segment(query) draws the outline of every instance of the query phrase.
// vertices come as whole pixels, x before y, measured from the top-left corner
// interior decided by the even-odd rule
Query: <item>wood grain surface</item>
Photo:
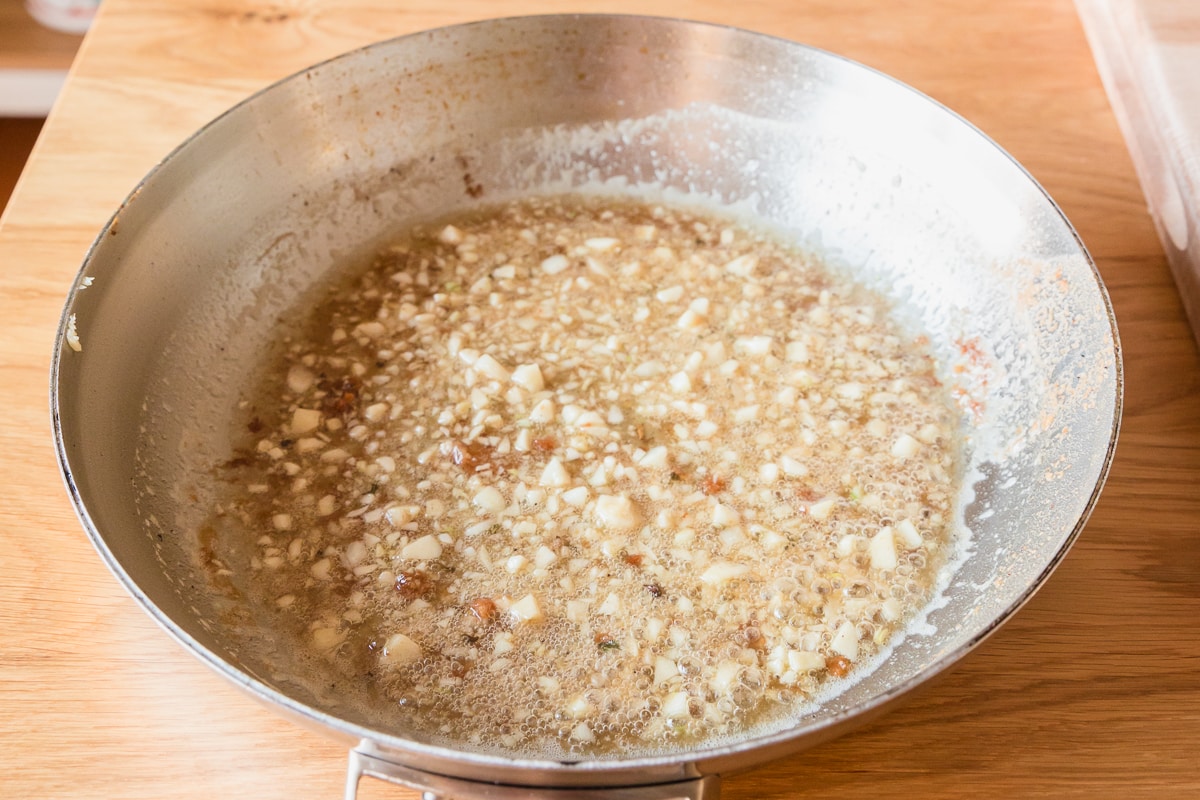
[[[1123,433],[1108,485],[1080,541],[1048,584],[1013,620],[948,676],[884,719],[825,746],[724,780],[725,798],[962,797],[1185,798],[1200,794],[1200,361],[1129,160],[1070,0],[701,0],[463,2],[176,0],[106,0],[0,225],[0,379],[5,401],[0,464],[0,798],[333,798],[341,793],[346,748],[256,705],[173,643],[130,599],[96,556],[73,515],[53,458],[47,400],[51,345],[65,294],[91,239],[142,175],[189,133],[249,93],[317,60],[396,34],[463,20],[515,13],[605,10],[684,16],[738,25],[822,46],[892,74],[963,114],[1021,161],[1060,204],[1093,254],[1113,298],[1124,347],[1127,385]],[[414,798],[414,793],[368,780],[362,798]]]

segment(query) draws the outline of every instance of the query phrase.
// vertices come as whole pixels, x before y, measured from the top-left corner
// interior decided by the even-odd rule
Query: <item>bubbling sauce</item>
[[[880,650],[926,602],[952,542],[958,472],[957,414],[923,340],[902,332],[880,299],[767,234],[710,214],[624,202],[551,198],[525,201],[415,231],[379,255],[371,269],[328,292],[244,401],[250,432],[244,451],[223,468],[230,487],[214,521],[213,564],[319,668],[312,679],[349,684],[384,719],[393,713],[425,738],[556,759],[656,752],[729,736],[788,715]]]

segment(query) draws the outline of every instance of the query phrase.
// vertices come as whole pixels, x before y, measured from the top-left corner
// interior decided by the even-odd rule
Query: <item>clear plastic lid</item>
[[[1104,85],[1131,153],[1143,190],[1193,329],[1200,342],[1200,3],[1195,0],[1075,0]]]

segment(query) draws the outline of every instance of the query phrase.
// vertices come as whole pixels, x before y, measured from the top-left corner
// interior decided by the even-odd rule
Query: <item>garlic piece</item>
[[[571,506],[578,508],[583,506],[589,498],[590,494],[588,487],[584,486],[579,486],[565,491],[560,496],[561,500]]]
[[[916,549],[922,545],[923,539],[920,533],[909,518],[906,518],[895,525],[895,535],[903,546],[909,549]]]
[[[882,528],[871,538],[868,549],[870,564],[873,569],[886,570],[894,570],[898,563],[892,527],[888,526]]]
[[[543,390],[545,386],[543,376],[539,367],[535,364],[523,364],[515,368],[511,375],[512,382],[520,386],[530,392],[539,392]]]
[[[620,495],[602,495],[597,498],[594,508],[595,516],[598,522],[605,527],[617,530],[629,530],[637,526],[640,521],[640,516],[633,502],[627,497]]]
[[[610,250],[619,244],[619,240],[612,237],[596,237],[585,240],[584,245],[589,249],[602,252]]]
[[[810,472],[804,464],[793,457],[785,454],[781,459],[779,465],[785,475],[789,477],[804,477]]]
[[[748,277],[752,276],[758,264],[758,256],[751,254],[747,254],[738,257],[728,262],[724,265],[724,269],[731,274],[741,277]]]
[[[386,640],[381,655],[381,661],[394,666],[401,666],[419,661],[423,658],[423,651],[420,645],[403,633],[395,633]]]
[[[398,528],[408,524],[414,521],[420,512],[420,507],[412,505],[404,505],[402,506],[391,506],[385,512],[385,517],[392,526]],[[332,495],[327,495],[322,501],[329,500],[329,507],[328,512],[321,508],[324,517],[333,511],[333,503],[334,499]]]
[[[540,545],[535,554],[534,563],[537,568],[545,569],[559,559],[555,552],[545,545]]]
[[[443,551],[443,546],[436,536],[432,534],[427,534],[406,545],[401,551],[400,556],[405,559],[416,560],[427,560],[439,558]]]
[[[498,513],[504,510],[507,506],[507,502],[501,493],[494,487],[489,486],[482,489],[473,497],[472,501],[476,508],[482,512],[491,513]]]
[[[585,743],[589,743],[595,741],[595,736],[589,727],[585,722],[579,722],[572,730],[569,737],[573,740]]]
[[[823,520],[828,518],[834,510],[836,503],[836,499],[831,497],[816,502],[810,505],[808,510],[809,516],[817,520]]]
[[[297,408],[293,413],[289,429],[289,433],[293,436],[298,436],[313,432],[319,427],[322,413],[318,410],[302,408]]]
[[[745,565],[722,561],[711,564],[700,577],[701,581],[711,585],[718,585],[750,573],[749,567]]]
[[[769,354],[773,343],[772,337],[763,335],[758,336],[744,337],[739,337],[735,340],[734,347],[734,352],[754,357],[761,357]]]
[[[544,617],[543,612],[537,600],[532,593],[513,603],[509,610],[509,612],[516,621],[520,623],[529,623],[541,621]]]
[[[679,691],[667,695],[662,702],[660,713],[666,718],[671,719],[677,719],[686,718],[691,716],[690,704],[690,699],[686,691]]]
[[[638,465],[651,468],[665,468],[669,466],[668,453],[666,446],[659,445],[644,453],[638,461]]]
[[[565,255],[557,254],[543,260],[540,265],[542,270],[548,274],[552,275],[560,273],[569,268],[569,262]]]
[[[315,382],[315,375],[309,369],[302,365],[297,364],[290,367],[287,374],[286,381],[289,390],[297,394],[302,394],[308,390]]]
[[[619,615],[622,611],[622,604],[619,596],[615,593],[609,593],[603,602],[597,610],[598,614],[609,616]]]
[[[663,289],[656,292],[655,297],[659,302],[668,303],[676,302],[682,298],[684,291],[683,287],[679,285],[674,286]]]
[[[739,516],[737,512],[733,507],[718,502],[714,504],[711,522],[716,527],[726,527],[736,525],[739,521]]]
[[[808,672],[818,670],[825,667],[825,660],[818,652],[792,650],[788,652],[787,657],[788,665],[790,669],[798,673]]]
[[[570,479],[567,471],[558,457],[554,457],[545,467],[539,480],[539,484],[544,487],[556,487],[560,488],[569,485]]]
[[[857,659],[859,651],[859,635],[858,630],[851,622],[847,621],[842,623],[836,632],[830,644],[830,649],[852,661]]]
[[[654,664],[654,685],[657,686],[661,685],[680,675],[679,669],[674,661],[663,656],[656,656]]]
[[[474,363],[473,368],[481,374],[493,380],[503,382],[508,380],[510,376],[509,371],[494,358],[488,354],[482,354]]]
[[[896,439],[891,448],[891,452],[894,457],[901,459],[906,459],[915,455],[918,451],[920,447],[920,443],[910,435],[903,434]]]
[[[725,660],[718,665],[714,676],[710,681],[710,685],[718,695],[724,695],[728,693],[744,669],[744,665],[732,660]]]
[[[539,424],[544,424],[552,422],[555,419],[556,409],[554,402],[548,398],[544,398],[537,403],[530,412],[529,417],[530,421]]]
[[[692,383],[690,378],[686,372],[680,371],[672,376],[668,382],[671,389],[678,394],[686,394],[692,390]]]

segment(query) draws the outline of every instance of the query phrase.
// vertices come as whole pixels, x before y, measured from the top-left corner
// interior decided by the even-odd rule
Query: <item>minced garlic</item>
[[[252,399],[258,431],[234,469],[246,489],[225,502],[224,534],[258,542],[252,559],[238,566],[266,608],[304,633],[297,642],[370,696],[405,706],[404,725],[447,739],[472,737],[543,756],[660,750],[700,738],[729,735],[792,709],[874,652],[924,602],[947,545],[956,472],[955,413],[922,346],[890,323],[883,302],[767,236],[726,221],[671,209],[559,199],[519,204],[415,233],[384,252],[371,272],[335,290]]]

